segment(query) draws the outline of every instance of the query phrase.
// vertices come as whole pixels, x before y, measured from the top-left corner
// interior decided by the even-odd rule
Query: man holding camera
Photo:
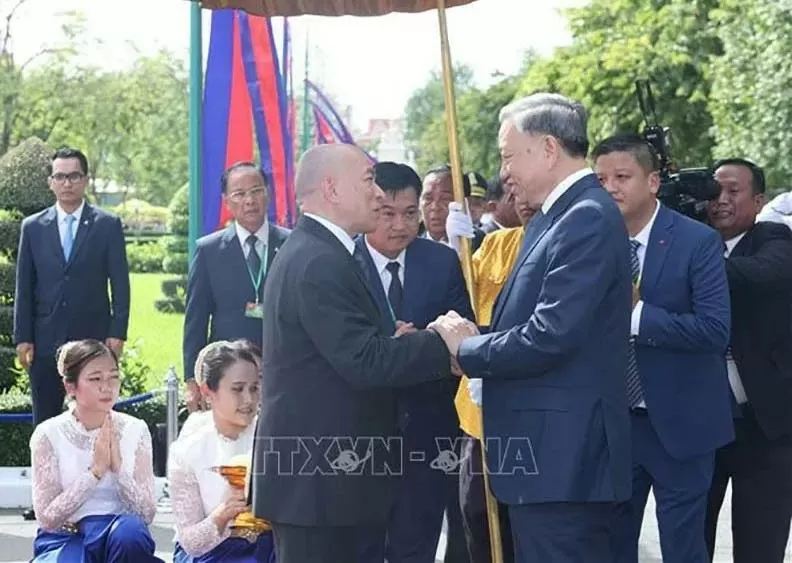
[[[707,514],[706,537],[711,559],[714,550],[718,517],[729,480],[732,485],[732,513],[733,559],[735,563],[783,563],[792,513],[792,351],[792,232],[786,225],[768,222],[754,222],[764,203],[765,181],[762,169],[745,159],[727,159],[715,165],[715,176],[722,187],[719,197],[708,205],[709,223],[721,233],[724,243],[732,312],[730,348],[727,354],[728,375],[734,402],[735,441],[717,451]]]
[[[716,231],[661,204],[656,197],[661,183],[659,158],[651,145],[638,135],[627,134],[608,138],[594,149],[595,170],[603,186],[612,194],[623,214],[630,238],[633,287],[633,310],[628,363],[626,384],[632,424],[633,498],[621,506],[614,523],[614,562],[637,563],[641,524],[649,491],[653,490],[656,502],[662,554],[664,563],[707,563],[708,557],[703,535],[708,493],[712,477],[716,450],[734,439],[725,356],[730,327],[729,295],[720,237]]]

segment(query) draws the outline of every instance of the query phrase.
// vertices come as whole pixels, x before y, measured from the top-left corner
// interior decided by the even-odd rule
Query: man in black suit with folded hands
[[[717,451],[714,473],[708,501],[706,536],[710,560],[714,552],[717,521],[729,479],[732,485],[732,513],[733,559],[735,563],[783,563],[792,514],[792,361],[792,232],[783,224],[754,221],[764,202],[765,182],[762,169],[745,159],[727,159],[715,165],[715,176],[722,188],[719,198],[711,202],[708,209],[709,221],[723,236],[732,313],[730,347],[727,353],[728,376],[732,392],[736,440]]]
[[[360,540],[385,527],[394,485],[386,467],[398,469],[398,464],[392,446],[398,433],[393,388],[449,377],[451,360],[444,342],[433,330],[414,331],[410,325],[397,324],[397,334],[392,334],[393,320],[384,316],[369,287],[352,237],[375,230],[384,192],[375,184],[373,166],[361,150],[348,145],[321,145],[304,154],[297,169],[296,192],[303,216],[273,263],[262,301],[264,319],[262,400],[254,449],[253,514],[272,523],[279,563],[334,563],[355,561]]]

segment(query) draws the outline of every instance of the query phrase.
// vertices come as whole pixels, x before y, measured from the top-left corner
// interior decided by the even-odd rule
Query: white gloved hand
[[[477,378],[473,378],[468,380],[468,391],[471,401],[481,408],[482,405],[482,379]]]
[[[472,239],[476,235],[471,217],[465,211],[461,203],[456,202],[449,202],[449,213],[446,222],[446,234],[450,244],[459,254],[461,247],[460,241],[462,236],[463,237]]]

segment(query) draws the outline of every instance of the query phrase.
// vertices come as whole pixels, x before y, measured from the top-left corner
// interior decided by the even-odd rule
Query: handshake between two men
[[[452,366],[452,371],[455,375],[459,376],[463,375],[456,359],[459,348],[463,340],[480,334],[476,324],[464,318],[454,311],[449,311],[446,315],[441,315],[427,326],[427,329],[435,332],[440,336],[446,345],[451,356]],[[397,321],[396,326],[396,331],[394,336],[397,337],[417,331],[412,323],[406,323],[401,321]]]

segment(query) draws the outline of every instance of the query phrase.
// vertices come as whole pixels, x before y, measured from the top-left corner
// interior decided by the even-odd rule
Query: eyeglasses
[[[77,182],[85,178],[84,174],[80,172],[73,172],[68,174],[62,173],[56,173],[50,176],[51,179],[57,182],[63,182],[67,180],[73,183]]]
[[[249,196],[253,198],[257,198],[263,196],[267,191],[266,186],[257,186],[247,190],[242,190],[231,192],[228,196],[229,200],[235,203],[239,203]]]

